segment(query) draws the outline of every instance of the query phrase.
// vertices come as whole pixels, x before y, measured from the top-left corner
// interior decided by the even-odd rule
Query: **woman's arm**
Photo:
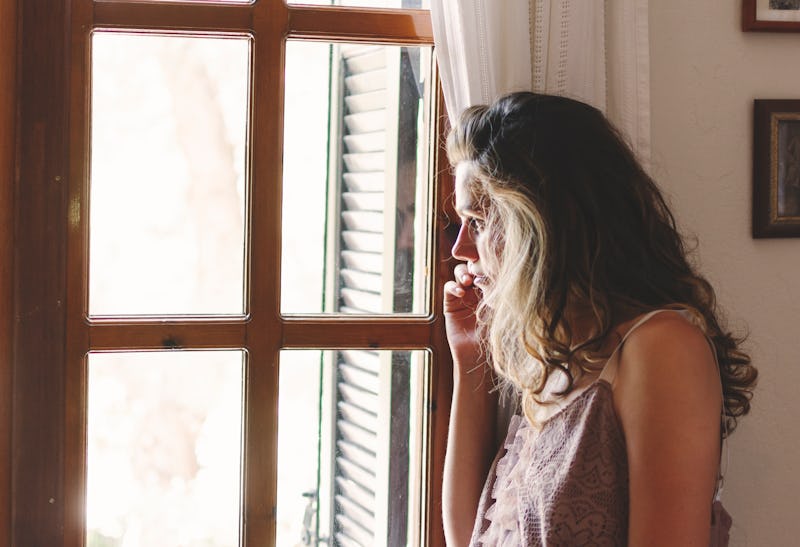
[[[475,519],[480,496],[487,474],[496,450],[496,434],[497,398],[495,393],[491,393],[492,375],[481,350],[476,330],[476,322],[474,312],[480,298],[478,290],[472,286],[472,277],[462,264],[455,269],[456,281],[450,281],[445,286],[444,308],[449,342],[453,359],[454,386],[444,470],[443,497],[443,519],[447,546],[466,546],[469,542]]]
[[[626,438],[630,485],[629,546],[707,546],[709,542],[710,514],[720,457],[720,418],[722,407],[720,376],[710,346],[701,331],[676,314],[663,313],[654,317],[632,334],[623,348],[614,387],[614,401]]]

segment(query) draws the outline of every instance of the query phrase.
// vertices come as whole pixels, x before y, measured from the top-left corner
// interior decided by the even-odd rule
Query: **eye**
[[[485,228],[485,221],[482,219],[474,217],[469,217],[466,222],[468,227],[472,232],[477,233],[481,231]]]

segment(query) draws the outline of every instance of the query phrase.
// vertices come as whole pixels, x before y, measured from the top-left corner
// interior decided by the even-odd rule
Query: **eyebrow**
[[[458,215],[462,216],[481,217],[482,215],[480,211],[476,209],[470,204],[465,207],[461,207],[457,205],[455,206],[455,210]]]

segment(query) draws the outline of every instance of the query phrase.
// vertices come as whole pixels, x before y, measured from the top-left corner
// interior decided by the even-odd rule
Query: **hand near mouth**
[[[454,366],[458,367],[462,366],[469,370],[479,363],[482,353],[479,337],[477,333],[477,323],[475,312],[481,299],[481,292],[476,285],[483,282],[486,276],[477,276],[469,272],[465,264],[458,264],[454,270],[454,279],[446,283],[444,289],[444,309],[447,334],[454,361]]]

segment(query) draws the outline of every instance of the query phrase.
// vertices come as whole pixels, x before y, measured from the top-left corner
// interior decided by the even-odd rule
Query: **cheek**
[[[481,234],[476,240],[475,244],[477,252],[480,257],[482,262],[486,260],[489,256],[491,254],[491,250],[487,242],[487,238]]]
[[[477,252],[480,256],[483,267],[488,273],[494,274],[500,269],[500,265],[503,258],[504,245],[503,244],[503,238],[493,233],[487,232],[482,235],[476,243]]]
[[[483,234],[476,240],[476,251],[480,258],[480,262],[484,271],[488,274],[492,274],[497,271],[499,264],[499,258],[497,254],[497,250],[491,242],[491,240],[488,234]]]

